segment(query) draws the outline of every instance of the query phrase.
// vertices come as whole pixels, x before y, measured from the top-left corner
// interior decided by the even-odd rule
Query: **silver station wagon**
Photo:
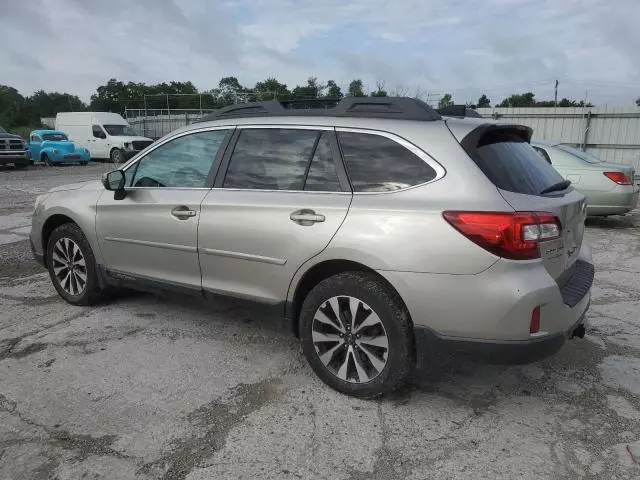
[[[218,111],[204,121],[172,132],[99,181],[57,188],[36,199],[31,240],[35,258],[48,268],[53,284],[64,300],[77,305],[94,305],[118,287],[182,292],[210,298],[225,295],[262,303],[289,318],[311,368],[326,383],[340,392],[366,397],[391,391],[404,383],[418,360],[428,367],[436,352],[453,350],[491,361],[530,361],[557,351],[567,338],[584,335],[583,318],[588,307],[594,271],[588,246],[583,241],[586,200],[530,146],[531,129],[522,126],[495,124],[484,119],[444,118],[421,101],[405,98],[346,98],[332,108],[303,110],[290,103],[276,101],[235,105]]]

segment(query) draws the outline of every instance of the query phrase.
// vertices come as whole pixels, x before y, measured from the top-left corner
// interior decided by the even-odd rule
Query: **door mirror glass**
[[[104,186],[106,190],[113,191],[120,191],[124,190],[125,182],[125,176],[122,170],[116,170],[103,174],[102,181]]]

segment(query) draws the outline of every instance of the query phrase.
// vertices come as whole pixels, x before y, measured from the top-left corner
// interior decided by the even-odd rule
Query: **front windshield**
[[[563,145],[557,145],[557,149],[558,148],[588,163],[593,164],[603,163],[602,160],[590,154],[585,152],[578,149]]]
[[[42,139],[46,141],[63,141],[68,140],[67,136],[61,133],[46,133],[42,135]]]
[[[128,125],[118,124],[113,125],[103,125],[104,128],[110,136],[135,136],[136,134],[132,128]]]
[[[0,133],[7,133],[5,129],[0,126]]]

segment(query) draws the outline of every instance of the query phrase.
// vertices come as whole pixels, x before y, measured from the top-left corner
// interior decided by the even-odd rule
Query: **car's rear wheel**
[[[88,162],[84,161],[82,162],[80,162],[81,167],[82,166],[84,166],[88,165]]]
[[[125,161],[125,157],[124,153],[121,149],[115,148],[111,150],[110,158],[111,162],[117,164],[123,163]]]
[[[98,280],[94,255],[87,239],[79,227],[73,223],[67,223],[56,228],[49,238],[47,245],[47,261],[50,277],[54,286],[61,297],[68,302],[75,305],[92,305],[102,300],[105,292],[100,287]]]
[[[341,273],[325,279],[312,289],[304,301],[300,317],[300,335],[304,354],[315,373],[329,386],[345,394],[362,397],[373,397],[393,391],[403,385],[410,374],[413,362],[412,352],[413,334],[409,314],[397,293],[381,279],[372,273],[355,271]]]

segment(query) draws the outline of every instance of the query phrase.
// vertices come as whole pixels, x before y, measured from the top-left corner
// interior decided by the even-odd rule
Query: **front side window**
[[[223,187],[228,188],[282,190],[336,190],[337,178],[330,178],[335,172],[335,165],[329,166],[333,161],[327,132],[303,129],[278,129],[245,129],[241,132],[230,160]]]
[[[93,125],[92,128],[92,132],[94,137],[99,138],[106,138],[106,135],[103,130],[99,125]]]
[[[391,139],[380,135],[355,132],[339,132],[338,137],[346,167],[354,192],[381,192],[397,190],[425,183],[432,180],[437,176],[437,172],[422,159],[402,145]]]
[[[227,134],[228,130],[215,130],[196,133],[179,137],[164,144],[149,153],[127,171],[135,168],[129,186],[136,187],[203,188],[207,188],[207,179],[217,157],[218,151]]]
[[[117,124],[107,125],[105,123],[104,128],[110,136],[136,136],[136,134],[132,127],[128,125]]]

